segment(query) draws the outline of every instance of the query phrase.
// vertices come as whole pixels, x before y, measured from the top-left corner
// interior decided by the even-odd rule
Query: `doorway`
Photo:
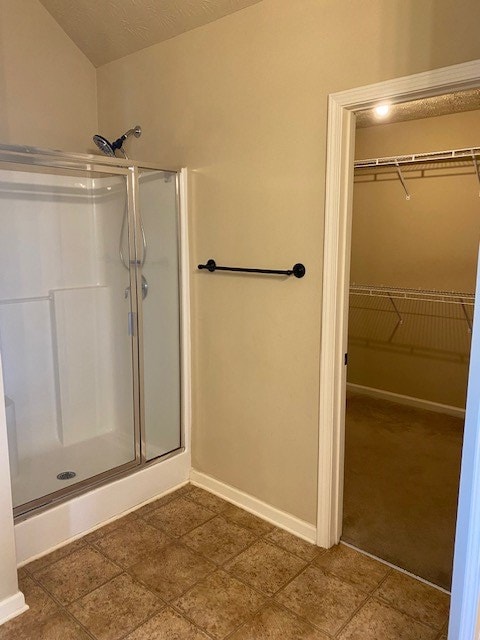
[[[456,516],[480,223],[479,187],[477,169],[480,121],[480,91],[474,89],[402,103],[357,113],[354,176],[348,322],[348,354],[345,433],[345,465],[342,540],[449,591],[451,584]]]
[[[354,124],[354,111],[372,107],[380,101],[389,100],[392,104],[480,86],[480,61],[468,63],[334,94],[329,97],[329,119],[327,163],[326,215],[324,253],[320,403],[317,544],[328,547],[339,542],[342,531],[345,399],[346,379],[345,355],[347,351],[347,321],[353,174]],[[451,638],[472,637],[475,623],[480,580],[471,567],[477,566],[478,546],[473,543],[480,529],[477,514],[480,501],[471,488],[479,480],[475,456],[480,456],[476,429],[479,416],[479,406],[472,394],[467,401],[465,441],[469,443],[467,455],[463,454],[458,520],[463,524],[457,530],[450,625]],[[474,320],[472,357],[476,355],[475,325],[478,320]],[[469,386],[474,389],[471,372]]]

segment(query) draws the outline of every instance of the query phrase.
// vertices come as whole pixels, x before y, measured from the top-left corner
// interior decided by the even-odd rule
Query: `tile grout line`
[[[275,600],[274,601],[275,603],[280,605],[288,611],[294,614],[299,618],[303,620],[322,633],[332,638],[336,637],[352,619],[356,614],[368,601],[370,597],[370,594],[365,593],[366,598],[359,607],[357,607],[353,613],[348,619],[346,623],[333,635],[329,633],[310,620],[305,617],[300,615],[291,609],[286,605],[284,605]],[[324,555],[324,553],[320,553],[308,563],[306,567],[293,578],[286,583],[272,598],[275,599],[280,592],[285,590],[289,585],[295,579],[308,568],[311,567],[317,569],[323,573],[331,576],[343,583],[349,586],[353,585],[345,581],[330,572],[324,571],[313,564],[317,558]],[[325,553],[329,551],[326,549]]]
[[[90,544],[85,540],[79,547],[72,550],[68,552],[57,560],[52,561],[43,566],[39,569],[33,570],[28,568],[30,564],[32,564],[43,558],[47,558],[49,554],[41,557],[34,560],[30,563],[24,565],[19,568],[26,570],[29,575],[43,570],[70,556],[77,551]],[[78,538],[78,539],[68,544],[75,544],[79,542],[83,538]],[[58,549],[64,549],[69,545],[64,545],[65,546]],[[55,553],[56,550],[51,553]]]
[[[248,544],[239,551],[228,558],[224,561],[220,563],[213,560],[203,553],[193,547],[191,547],[185,542],[181,539],[184,546],[191,552],[193,552],[199,555],[215,565],[217,569],[223,568],[226,564],[240,555],[247,550],[254,544],[259,540],[257,539]],[[196,530],[192,530],[190,533]],[[189,535],[188,533],[184,535]]]
[[[156,511],[176,500],[183,499],[188,499],[184,496],[180,496],[177,498],[175,498],[163,505],[161,505],[157,508],[148,513],[144,516],[137,516],[151,526],[152,526],[166,534],[170,537],[172,537],[172,533],[158,525],[153,522],[149,522],[148,518]],[[202,525],[207,523],[214,519],[218,515],[210,509],[206,509],[212,512],[213,515],[200,524],[195,527],[191,530],[184,533],[179,536],[174,537],[178,539]],[[199,506],[203,506],[195,503],[191,500],[188,501]]]
[[[438,632],[438,629],[434,626],[423,620],[417,618],[395,606],[392,602],[378,595],[377,592],[383,583],[395,572],[396,568],[386,563],[381,563],[390,568],[389,569],[386,574],[370,592],[366,592],[367,598],[355,611],[353,614],[343,626],[337,635],[342,632],[345,628],[352,620],[354,616],[358,614],[360,610],[372,600],[378,601],[384,604],[398,613],[414,622],[432,630]],[[340,577],[333,572],[324,570],[326,573],[334,577],[344,583],[350,586],[355,586],[352,582]],[[371,557],[368,554],[367,557]],[[371,558],[375,560],[377,558]],[[442,632],[441,630],[439,638]]]
[[[336,633],[334,637],[338,638],[344,630],[353,619],[360,611],[363,608],[373,599],[373,595],[376,591],[387,579],[394,571],[390,567],[386,574],[372,590],[367,594],[367,598],[362,602],[360,606],[356,608],[352,615],[347,620]],[[351,584],[350,582],[346,584]],[[336,575],[337,579],[339,579]]]
[[[254,591],[266,600],[264,604],[257,610],[246,618],[247,619],[230,634],[221,640],[226,640],[244,624],[253,619],[259,612],[262,608],[266,608],[268,605],[273,604],[281,608],[298,619],[309,625],[327,636],[333,637],[304,617],[275,600],[276,596],[282,591],[302,573],[310,566],[311,562],[303,560],[306,564],[301,570],[297,572],[272,595],[271,596],[254,587],[243,579],[231,573],[225,569],[223,569],[225,573],[243,584]],[[252,543],[251,547],[256,543]]]
[[[171,600],[165,600],[162,596],[158,594],[158,597],[168,606],[172,606],[172,602],[185,595],[188,591],[196,586],[202,581],[216,572],[220,568],[213,564],[213,568],[197,580],[191,584],[183,591],[178,595],[174,596]],[[134,580],[143,586],[145,586],[148,590],[153,591],[153,587],[149,585],[136,576],[131,574],[130,574],[129,570],[135,565],[133,564],[126,571]],[[188,551],[191,551],[183,545],[180,545]],[[179,543],[173,543],[176,544],[181,544]],[[156,590],[154,593],[156,594]]]
[[[199,629],[204,633],[210,638],[214,640],[218,640],[214,635],[207,631],[197,622],[196,622],[186,613],[178,606],[173,603],[176,601],[173,601],[168,604],[172,609],[182,617]],[[181,597],[190,591],[188,588]]]
[[[348,619],[338,630],[335,634],[333,638],[339,638],[347,626],[351,623],[354,618],[373,598],[372,594],[366,594],[367,596],[365,600],[354,610],[352,614]]]
[[[118,574],[105,583],[96,588],[72,602],[69,606],[77,602],[83,598],[93,593],[113,581],[114,579],[124,575],[130,578],[134,584],[140,586],[147,591],[158,600],[162,607],[151,615],[148,616],[144,619],[138,625],[131,629],[124,635],[118,637],[114,640],[123,640],[136,629],[144,624],[148,620],[149,620],[165,608],[167,605],[166,601],[157,594],[153,592],[151,588],[146,586],[128,573],[124,568],[122,573]],[[95,640],[99,640],[91,631],[90,633]],[[70,612],[71,617],[75,620],[78,619]],[[78,621],[82,627],[84,626]]]
[[[60,607],[60,611],[66,614],[68,618],[81,628],[92,640],[97,640],[97,638],[79,621],[76,618],[68,609],[68,608],[61,603],[56,597],[49,593],[37,579],[32,575],[31,578],[37,586],[43,590],[47,595],[49,597]]]
[[[385,605],[416,623],[421,625],[438,633],[441,635],[443,631],[443,625],[439,631],[436,627],[429,623],[419,619],[404,611],[395,606],[392,602],[385,599],[373,593],[371,598]]]
[[[412,578],[413,579],[450,596],[451,592],[447,590],[440,586],[433,583],[402,568],[357,547],[349,543],[345,542],[342,539],[339,544],[343,545],[350,548],[359,553],[391,568]]]
[[[31,573],[31,577],[34,577],[36,581],[45,591],[53,596],[51,592],[40,580],[35,574],[45,570],[51,570],[54,565],[69,557],[78,551],[88,548],[102,556],[102,558],[119,569],[119,573],[100,584],[90,591],[72,600],[70,604],[80,599],[89,593],[106,584],[124,572],[124,568],[115,561],[110,558],[100,550],[91,544],[86,542],[85,546],[78,549],[43,568]]]

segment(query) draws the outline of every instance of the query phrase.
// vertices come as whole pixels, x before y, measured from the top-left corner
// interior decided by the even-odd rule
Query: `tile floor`
[[[0,640],[223,640],[289,640],[445,640],[449,603],[447,595],[365,556],[344,545],[325,551],[284,532],[203,490],[189,485],[162,498],[22,568],[18,575],[30,610],[0,627]]]

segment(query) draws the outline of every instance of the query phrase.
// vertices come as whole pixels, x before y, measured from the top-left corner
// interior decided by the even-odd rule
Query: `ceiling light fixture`
[[[375,115],[380,118],[386,117],[388,114],[390,110],[390,106],[387,104],[381,104],[374,108]]]

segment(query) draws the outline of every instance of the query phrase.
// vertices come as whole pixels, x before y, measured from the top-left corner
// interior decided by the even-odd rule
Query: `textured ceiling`
[[[357,119],[356,123],[358,128],[362,128],[377,125],[418,119],[480,109],[480,89],[474,89],[465,91],[452,93],[444,95],[393,105],[387,117],[381,119],[376,116],[373,109],[357,112]]]
[[[213,21],[261,1],[262,0],[39,0],[64,30],[96,67]]]

